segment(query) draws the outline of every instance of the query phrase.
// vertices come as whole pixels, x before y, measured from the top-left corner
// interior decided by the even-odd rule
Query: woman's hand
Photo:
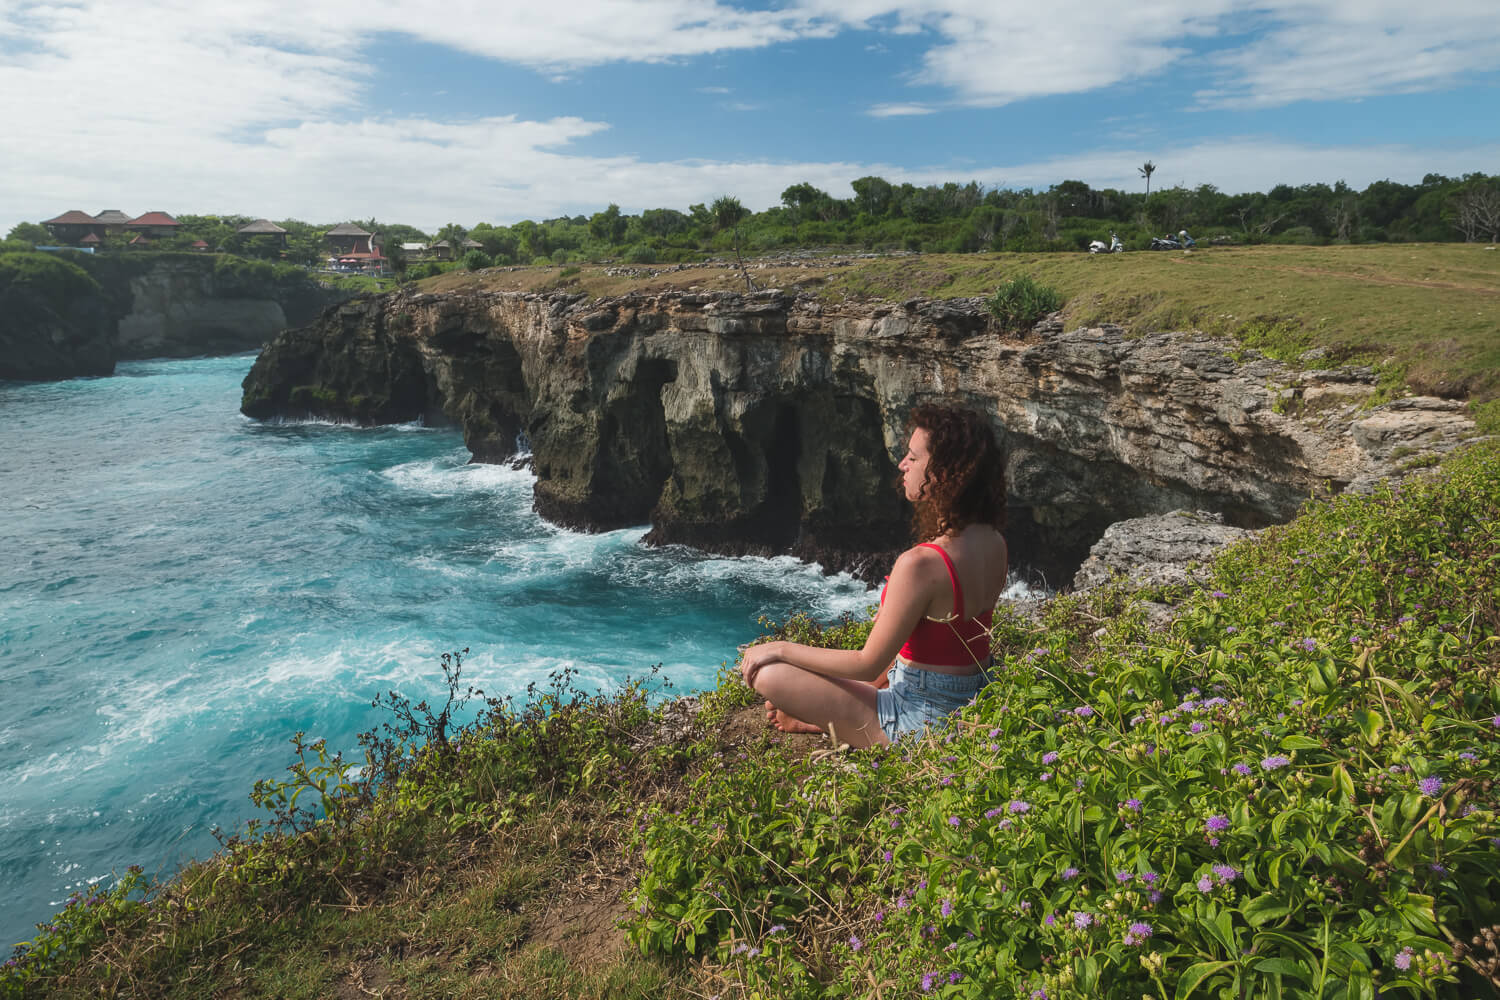
[[[742,678],[747,685],[753,688],[755,678],[760,669],[769,663],[784,659],[781,642],[770,642],[751,647],[743,653],[740,666]]]

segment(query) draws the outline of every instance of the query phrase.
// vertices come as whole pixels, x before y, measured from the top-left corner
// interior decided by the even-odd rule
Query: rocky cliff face
[[[534,456],[536,509],[551,520],[595,530],[651,522],[650,540],[732,553],[787,552],[873,577],[905,542],[907,510],[893,488],[910,408],[923,401],[954,401],[987,413],[1009,454],[1014,559],[1065,582],[1109,523],[1183,508],[1220,512],[1231,525],[1253,527],[1288,518],[1309,493],[1357,487],[1391,473],[1418,451],[1448,449],[1473,430],[1457,404],[1418,398],[1363,411],[1374,377],[1362,371],[1301,372],[1192,333],[1132,337],[1115,328],[1067,330],[1045,324],[1023,339],[1002,338],[977,300],[831,305],[772,292],[748,295],[678,293],[589,301],[580,296],[503,294],[397,295],[348,302],[307,328],[283,333],[262,353],[245,382],[244,413],[257,418],[310,415],[370,422],[450,420],[460,426],[477,462],[503,461],[529,441]]]
[[[20,287],[0,289],[0,356],[0,378],[43,380],[112,373],[116,360],[227,354],[257,349],[287,327],[311,322],[322,309],[349,296],[323,288],[306,276],[258,281],[255,267],[224,269],[215,257],[184,254],[142,255],[91,258],[72,254],[68,258],[95,279],[98,287],[87,293],[68,295],[61,301],[46,301]]]

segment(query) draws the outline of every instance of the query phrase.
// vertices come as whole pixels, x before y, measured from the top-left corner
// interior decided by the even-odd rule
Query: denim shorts
[[[973,700],[990,678],[984,669],[972,675],[954,675],[909,666],[897,659],[889,674],[890,687],[878,690],[876,709],[879,726],[892,743],[909,734],[921,734],[927,729],[941,727],[948,717]]]

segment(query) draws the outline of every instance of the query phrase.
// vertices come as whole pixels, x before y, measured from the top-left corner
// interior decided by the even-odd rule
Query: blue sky
[[[1140,163],[1157,163],[1153,186],[1212,184],[1231,192],[1318,181],[1420,180],[1424,173],[1500,172],[1500,26],[1492,0],[1168,0],[1130,5],[1113,0],[920,0],[791,0],[783,4],[638,0],[571,0],[567,3],[382,0],[337,5],[273,0],[130,2],[126,0],[0,0],[0,77],[7,151],[0,159],[0,232],[71,209],[243,214],[321,222],[370,217],[427,228],[594,212],[615,201],[627,212],[705,202],[726,192],[761,210],[801,180],[846,197],[851,179],[870,174],[921,184],[949,180],[1041,189],[1065,179],[1138,190]]]

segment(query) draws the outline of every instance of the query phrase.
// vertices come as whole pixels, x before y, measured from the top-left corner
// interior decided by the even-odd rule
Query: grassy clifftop
[[[731,672],[696,715],[651,708],[641,685],[614,699],[569,695],[561,685],[524,710],[497,703],[456,735],[444,715],[418,712],[383,738],[360,775],[316,745],[300,745],[290,777],[255,790],[278,821],[230,841],[219,855],[148,891],[138,879],[75,900],[0,977],[0,995],[619,997],[691,996],[1208,997],[1488,997],[1500,986],[1500,820],[1500,444],[1489,440],[1399,487],[1311,504],[1300,518],[1225,552],[1204,590],[1149,596],[1178,602],[1176,623],[1154,631],[1137,596],[1114,591],[1053,601],[1039,619],[998,618],[999,679],[942,735],[885,752],[818,753],[811,738],[770,739]],[[858,645],[869,623],[826,628],[794,621],[782,632],[829,645]]]
[[[1193,328],[1230,337],[1289,360],[1314,347],[1327,348],[1328,360],[1384,363],[1397,377],[1404,375],[1417,391],[1489,399],[1500,393],[1500,251],[1460,244],[1392,245],[1276,246],[1209,248],[1185,252],[1135,252],[1117,255],[1038,254],[905,255],[834,262],[826,258],[773,258],[752,262],[749,273],[758,287],[809,291],[832,301],[869,298],[899,301],[916,296],[953,297],[988,295],[1002,282],[1025,274],[1056,288],[1068,299],[1063,316],[1070,327],[1110,321],[1139,332]],[[729,264],[659,268],[588,266],[516,268],[450,273],[421,283],[433,291],[476,288],[530,291],[564,288],[599,296],[668,289],[745,290],[739,271]]]

